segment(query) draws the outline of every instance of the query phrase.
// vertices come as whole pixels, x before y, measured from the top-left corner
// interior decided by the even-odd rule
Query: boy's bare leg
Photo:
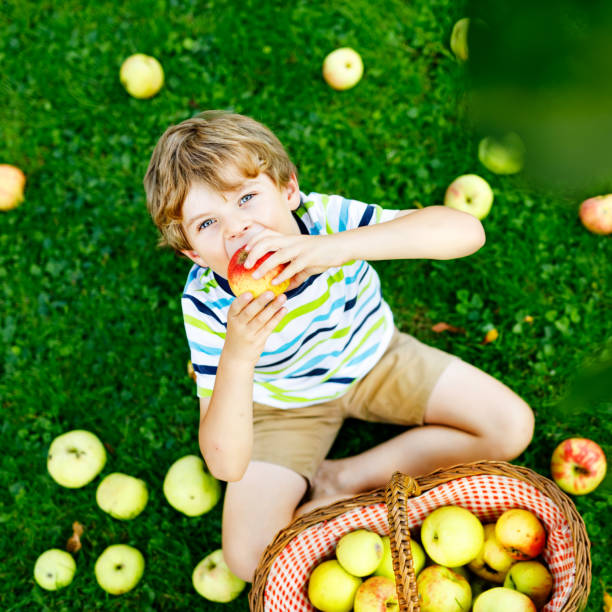
[[[228,483],[224,500],[222,534],[224,559],[234,574],[251,583],[256,568],[266,547],[273,539],[279,530],[286,526],[293,517],[295,509],[305,492],[307,484],[305,478],[288,468],[270,463],[253,461],[249,465],[242,480]]]
[[[532,411],[522,399],[502,383],[479,369],[456,358],[452,361],[436,383],[427,405],[424,426],[412,428],[396,437],[353,457],[323,461],[313,480],[313,492],[311,500],[297,509],[296,516],[359,492],[370,490],[386,485],[394,471],[398,470],[413,476],[423,475],[435,469],[459,463],[485,459],[494,460],[512,460],[528,446],[533,433],[534,419]]]

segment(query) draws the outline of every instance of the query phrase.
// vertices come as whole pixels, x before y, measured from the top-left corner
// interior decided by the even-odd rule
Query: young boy
[[[391,210],[340,197],[300,192],[295,167],[270,129],[247,117],[222,111],[208,111],[168,129],[157,143],[144,181],[149,210],[164,242],[193,261],[183,296],[183,311],[200,404],[199,445],[211,474],[228,483],[224,500],[222,536],[224,556],[233,573],[250,582],[261,555],[276,533],[296,515],[356,493],[385,485],[395,470],[416,476],[444,466],[481,459],[509,460],[522,453],[532,438],[534,418],[527,404],[502,383],[456,357],[422,343],[395,328],[392,313],[381,295],[379,277],[366,260],[459,258],[477,251],[486,241],[481,223],[470,215],[440,205],[417,210]],[[357,456],[333,460],[324,459],[346,417],[406,425],[407,431]],[[279,264],[288,264],[274,282],[291,281],[287,292],[277,297],[269,290],[255,299],[249,292],[235,298],[226,279],[231,255],[244,244],[250,252],[245,266],[250,267],[269,251],[273,253],[253,274],[262,275]]]

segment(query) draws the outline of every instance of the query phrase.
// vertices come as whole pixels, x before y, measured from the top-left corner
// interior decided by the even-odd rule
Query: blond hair
[[[172,247],[178,251],[191,249],[181,224],[183,203],[193,182],[201,182],[219,193],[236,189],[238,185],[230,181],[228,173],[236,169],[247,178],[254,178],[263,172],[267,174],[279,188],[286,187],[293,172],[297,175],[297,171],[277,137],[264,125],[251,118],[226,111],[213,110],[204,112],[167,129],[159,140],[153,152],[144,180],[148,209],[155,224],[161,232],[160,244]]]

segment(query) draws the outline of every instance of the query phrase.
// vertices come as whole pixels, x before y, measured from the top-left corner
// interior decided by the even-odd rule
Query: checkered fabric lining
[[[492,475],[475,475],[456,479],[433,488],[417,497],[409,499],[407,517],[409,528],[416,534],[425,517],[436,508],[452,504],[464,507],[475,513],[484,523],[493,522],[506,510],[512,508],[523,508],[533,511],[546,527],[547,541],[543,556],[553,576],[554,586],[552,598],[543,608],[543,612],[559,612],[568,598],[574,583],[575,569],[575,557],[569,524],[558,507],[551,500],[532,485],[511,477]],[[307,593],[308,577],[316,565],[323,561],[334,557],[335,546],[341,536],[358,528],[365,528],[383,535],[388,535],[389,529],[386,504],[381,503],[350,510],[336,518],[319,523],[301,532],[278,554],[270,569],[264,595],[266,612],[311,612],[315,610],[308,600]]]

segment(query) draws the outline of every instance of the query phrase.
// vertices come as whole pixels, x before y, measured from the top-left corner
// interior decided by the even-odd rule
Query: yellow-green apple
[[[145,564],[143,556],[139,550],[131,546],[122,544],[108,546],[97,559],[94,568],[95,576],[100,587],[109,593],[115,595],[126,593],[135,587],[143,575]]]
[[[192,582],[195,589],[199,594],[208,600],[223,603],[229,602],[236,598],[243,590],[246,585],[244,581],[231,572],[224,559],[222,549],[218,549],[208,555],[199,562],[195,568],[192,575]]]
[[[520,560],[528,560],[537,556],[544,550],[546,541],[546,532],[543,526],[535,514],[528,510],[517,508],[506,511],[499,517],[495,525],[495,535],[498,541],[513,559]]]
[[[451,34],[450,43],[450,47],[456,58],[462,61],[466,61],[469,55],[468,48],[468,31],[470,22],[469,18],[460,18],[454,25]]]
[[[362,577],[373,573],[380,564],[383,556],[383,542],[380,535],[371,531],[364,529],[357,529],[342,536],[339,540],[336,546],[336,558],[345,570],[355,576]]]
[[[472,598],[470,585],[467,579],[450,568],[439,565],[431,565],[422,570],[417,579],[417,590],[421,612],[461,612],[470,610]]]
[[[513,589],[525,594],[533,601],[537,609],[541,609],[547,601],[553,586],[553,580],[552,576],[546,567],[541,563],[537,561],[521,561],[513,565],[507,575],[503,585],[504,587]]]
[[[247,269],[244,264],[249,254],[244,248],[240,248],[233,254],[228,267],[228,281],[235,297],[250,291],[254,298],[257,297],[266,291],[271,291],[276,295],[280,295],[288,288],[290,281],[286,280],[276,286],[270,282],[286,267],[286,264],[280,264],[276,266],[262,277],[257,279],[253,278],[252,273],[267,259],[272,255],[272,252],[268,252],[260,258],[252,268]]]
[[[494,587],[483,592],[475,599],[473,607],[473,612],[536,612],[535,604],[524,594],[509,588],[501,587]]]
[[[485,167],[492,172],[502,175],[514,174],[520,171],[524,164],[525,149],[522,139],[515,133],[511,132],[499,138],[490,136],[482,139],[479,144],[478,153],[478,158]]]
[[[212,509],[219,500],[221,493],[220,483],[206,470],[203,460],[195,455],[186,455],[173,463],[166,474],[163,484],[163,492],[169,504],[179,511],[191,517],[202,515]]]
[[[486,217],[490,211],[494,197],[492,190],[490,186],[485,179],[475,174],[466,174],[458,177],[449,185],[445,193],[444,204],[452,208],[471,214],[477,218],[482,219]]]
[[[579,210],[579,217],[584,226],[590,231],[596,234],[605,235],[612,233],[612,194],[591,197],[585,200],[581,203]]]
[[[49,549],[41,554],[37,559],[34,566],[34,578],[38,585],[45,589],[50,591],[59,589],[68,585],[72,582],[76,569],[76,564],[72,555],[65,551],[60,549]]]
[[[312,605],[323,612],[348,612],[352,609],[356,593],[362,582],[361,578],[355,576],[346,571],[337,560],[329,560],[321,563],[315,567],[310,576],[308,584],[308,596]]]
[[[360,56],[354,49],[347,47],[343,47],[335,50],[326,56],[323,63],[323,76],[328,85],[337,90],[346,90],[355,86],[362,77],[364,68],[362,60]]]
[[[78,488],[86,485],[98,475],[106,463],[106,452],[102,443],[96,435],[86,430],[72,430],[56,437],[52,442],[48,451],[47,464],[48,472],[55,481],[62,486],[70,488]]]
[[[484,542],[482,547],[476,558],[471,561],[468,565],[469,569],[475,574],[480,577],[495,583],[502,584],[508,571],[514,562],[514,560],[505,550],[497,540],[495,533],[495,523],[484,524]]]
[[[383,576],[395,580],[395,573],[393,567],[393,562],[389,536],[382,537],[383,547],[383,556],[379,565],[374,573],[376,576]],[[415,576],[418,575],[425,565],[425,554],[419,543],[411,537],[410,541],[411,553]]]
[[[551,472],[554,480],[559,487],[570,494],[579,495],[590,493],[599,486],[606,474],[607,468],[607,462],[604,452],[596,442],[583,438],[569,438],[560,443],[553,452],[551,460]]]
[[[399,612],[399,606],[395,580],[384,576],[373,576],[364,581],[359,587],[355,596],[353,612]]]
[[[133,519],[141,513],[148,501],[148,492],[146,483],[142,480],[126,474],[116,472],[106,476],[99,484],[96,493],[96,500],[100,508],[115,518],[123,520]]]
[[[164,74],[162,66],[156,58],[141,53],[137,53],[127,58],[122,64],[120,71],[120,81],[130,95],[139,99],[145,99],[156,95],[163,85],[164,81]]]
[[[460,566],[469,563],[477,556],[484,542],[484,531],[482,523],[472,512],[459,506],[445,506],[436,509],[425,518],[421,527],[421,541],[426,552],[436,564],[452,567]]]
[[[6,211],[15,208],[24,200],[24,190],[26,178],[23,172],[17,167],[7,164],[0,164],[0,211]]]

